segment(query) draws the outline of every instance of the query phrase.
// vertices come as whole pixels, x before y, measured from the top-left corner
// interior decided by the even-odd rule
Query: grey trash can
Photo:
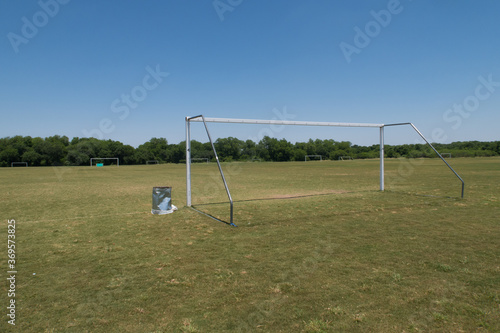
[[[172,187],[153,187],[152,198],[152,214],[162,215],[172,213],[177,208],[172,205],[171,199],[171,195]]]

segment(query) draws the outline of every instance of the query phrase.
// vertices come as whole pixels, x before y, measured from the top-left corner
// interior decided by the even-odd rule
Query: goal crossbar
[[[301,121],[274,120],[245,119],[225,118],[214,118],[204,117],[204,122],[225,123],[254,124],[284,125],[311,126],[350,127],[368,127],[379,128],[384,126],[383,124],[363,123],[354,123],[332,122],[323,122]],[[196,117],[188,117],[188,121],[197,122],[203,122],[203,119]]]
[[[220,123],[253,124],[313,126],[346,127],[356,127],[379,128],[380,150],[380,191],[384,191],[384,150],[385,146],[384,141],[384,131],[385,127],[393,126],[410,125],[434,151],[448,167],[458,178],[462,184],[462,188],[461,197],[464,198],[464,190],[465,184],[463,180],[458,174],[417,128],[415,125],[409,122],[405,123],[382,124],[372,123],[354,123],[332,122],[297,121],[277,120],[246,119],[226,118],[215,118],[205,117],[201,115],[185,118],[186,126],[186,190],[187,196],[186,203],[187,207],[192,207],[191,192],[191,135],[190,122],[202,122],[205,128],[213,150],[216,160],[230,203],[230,224],[234,226],[233,221],[233,201],[226,181],[214,146],[207,126],[207,122]]]

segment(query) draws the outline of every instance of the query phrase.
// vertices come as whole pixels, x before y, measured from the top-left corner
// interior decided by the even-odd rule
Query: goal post
[[[379,139],[380,143],[379,148],[380,151],[379,166],[380,191],[384,191],[384,153],[385,149],[384,138],[384,133],[385,127],[406,125],[410,125],[434,151],[457,177],[462,183],[462,191],[461,196],[463,199],[464,193],[464,188],[465,184],[463,180],[458,174],[446,161],[442,156],[412,123],[379,124],[375,123],[353,123],[331,122],[301,121],[275,120],[244,119],[224,118],[211,118],[200,115],[192,117],[185,117],[186,128],[186,207],[192,207],[191,188],[191,122],[202,122],[205,128],[212,147],[221,176],[229,199],[231,208],[230,213],[231,225],[233,225],[233,201],[226,181],[214,146],[207,126],[207,122],[220,123],[245,124],[276,125],[309,126],[344,127],[354,127],[379,128]]]
[[[12,162],[11,165],[11,167],[19,166],[23,166],[28,167],[28,162]]]
[[[146,165],[158,165],[159,163],[159,161],[157,160],[148,160],[147,162],[146,160]]]
[[[91,168],[93,166],[93,162],[94,160],[98,161],[105,160],[116,160],[117,166],[119,166],[119,158],[115,157],[113,158],[90,158],[90,164]]]
[[[305,155],[305,161],[307,161],[309,157],[309,160],[313,160],[310,158],[316,158],[317,161],[318,157],[321,162],[322,160],[322,155]]]
[[[357,123],[322,122],[300,121],[274,120],[243,119],[225,118],[207,118],[202,115],[191,117],[185,117],[186,129],[186,206],[192,208],[191,187],[191,122],[201,122],[203,123],[212,147],[216,160],[228,197],[230,204],[230,224],[234,226],[233,219],[233,201],[222,170],[217,153],[213,144],[207,125],[208,122],[219,123],[255,124],[274,125],[316,126],[345,127],[368,127],[381,129],[381,134],[383,130],[383,124]],[[382,171],[383,155],[381,155],[381,169]],[[380,185],[380,190],[383,190],[383,181]],[[383,153],[383,145],[381,141],[381,150]],[[208,215],[198,210],[197,211],[206,215]],[[212,216],[208,216],[215,219],[217,219]]]

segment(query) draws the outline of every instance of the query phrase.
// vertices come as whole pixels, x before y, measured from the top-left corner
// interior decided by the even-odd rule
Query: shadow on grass
[[[273,197],[263,198],[242,199],[233,201],[234,203],[253,202],[261,201],[284,200],[304,198],[312,197],[329,196],[341,194],[367,193],[371,193],[375,192],[384,193],[377,190],[368,190],[366,191],[338,191],[326,193],[319,193],[299,195],[282,195]],[[401,195],[405,195],[411,197],[426,197],[448,199],[457,200],[461,200],[461,198],[449,196],[428,195],[424,194],[403,192],[401,191],[385,190],[384,192],[392,194]],[[223,220],[192,206],[190,208],[197,212],[224,224],[235,226],[237,226],[229,222]],[[228,204],[227,200],[226,202],[214,202],[209,203],[197,204],[196,207],[203,206],[219,205],[224,204]]]
[[[283,195],[274,197],[266,198],[261,198],[245,199],[233,201],[233,203],[250,202],[259,201],[282,200],[302,198],[309,197],[322,196],[335,195],[347,193],[355,193],[357,192],[338,191],[334,191],[336,192],[310,194],[306,195]],[[198,209],[193,206],[189,207],[190,208],[197,212],[215,220],[231,226],[237,227],[235,224],[225,221],[203,211]],[[215,205],[226,204],[229,202],[216,202],[214,203],[210,203],[198,204],[195,206],[202,206]]]
[[[190,208],[199,213],[204,215],[217,221],[231,226],[235,226],[235,227],[237,226],[231,223],[218,218],[212,215],[202,211],[198,209],[193,206],[192,206],[188,208]],[[203,205],[207,205],[209,204],[205,204]]]
[[[236,203],[249,202],[261,201],[282,200],[302,198],[310,197],[327,196],[342,194],[349,194],[367,192],[375,192],[373,191],[335,191],[337,192],[321,193],[310,194],[300,195],[284,195],[272,197],[264,198],[257,198],[247,199],[235,200],[232,202]],[[229,202],[225,201],[226,202],[217,202],[209,203],[197,204],[197,206],[203,206],[223,204],[227,204]]]

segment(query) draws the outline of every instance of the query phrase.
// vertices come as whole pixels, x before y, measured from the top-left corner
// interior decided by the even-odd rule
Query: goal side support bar
[[[218,156],[205,120],[203,115],[192,117],[186,117],[186,165],[187,179],[186,183],[187,189],[187,206],[190,207],[192,206],[191,197],[191,151],[190,128],[190,121],[194,121],[199,118],[203,123],[213,151],[218,167],[230,204],[230,225],[236,226],[233,222],[233,200],[228,187]],[[217,219],[212,216],[197,210],[195,210],[206,215],[212,218]]]
[[[419,135],[432,149],[438,156],[448,167],[462,183],[461,196],[462,199],[464,196],[465,183],[463,179],[460,176],[450,165],[443,157],[435,148],[425,137],[417,128],[414,124],[410,123],[396,123],[394,124],[389,124],[383,125],[387,127],[392,126],[397,126],[410,125]]]

